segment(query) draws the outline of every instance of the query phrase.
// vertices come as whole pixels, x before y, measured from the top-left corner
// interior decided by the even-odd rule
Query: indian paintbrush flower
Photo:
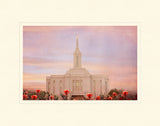
[[[97,95],[96,100],[101,100],[101,98],[102,97],[98,96]]]
[[[110,95],[107,99],[108,100],[112,100],[113,99]]]
[[[90,100],[93,95],[90,93],[88,93],[87,96]]]
[[[54,96],[51,95],[50,98],[52,100],[54,100]]]
[[[40,92],[39,88],[38,90],[37,88],[36,93],[39,94]]]
[[[23,95],[23,100],[27,100],[28,96],[27,95]]]
[[[127,91],[123,91],[123,95],[126,97],[128,94],[128,92]]]
[[[32,100],[36,100],[37,99],[37,95],[33,95],[31,96]]]
[[[117,95],[117,93],[113,92],[112,94],[115,98]]]
[[[65,95],[67,96],[69,94],[69,90],[64,90]]]

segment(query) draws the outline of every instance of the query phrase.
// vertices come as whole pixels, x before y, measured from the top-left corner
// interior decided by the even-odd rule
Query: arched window
[[[78,79],[76,82],[76,91],[78,91]]]
[[[62,92],[62,80],[60,80],[60,95]]]
[[[78,80],[73,80],[72,85],[72,90],[76,92],[82,91],[82,81]]]
[[[55,95],[55,80],[53,80],[53,95]]]
[[[80,85],[81,91],[83,91],[83,83],[82,79]]]
[[[48,92],[50,92],[50,82],[48,82]]]

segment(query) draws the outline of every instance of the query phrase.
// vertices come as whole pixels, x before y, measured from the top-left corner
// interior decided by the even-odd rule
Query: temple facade
[[[76,39],[76,48],[73,54],[73,68],[69,69],[64,75],[51,75],[46,77],[46,91],[53,95],[55,95],[61,98],[61,93],[62,95],[64,90],[70,90],[69,97],[87,97],[85,96],[89,93],[92,93],[94,98],[97,96],[101,95],[105,95],[108,93],[109,85],[109,80],[108,76],[100,74],[90,74],[86,69],[81,66],[81,57],[82,55],[79,49],[78,44],[78,36]]]

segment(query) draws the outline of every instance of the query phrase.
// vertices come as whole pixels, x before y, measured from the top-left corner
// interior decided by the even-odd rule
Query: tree
[[[116,94],[121,94],[123,90],[119,90],[115,88],[113,89],[111,89],[108,94],[108,95],[112,96],[113,92],[118,93]]]

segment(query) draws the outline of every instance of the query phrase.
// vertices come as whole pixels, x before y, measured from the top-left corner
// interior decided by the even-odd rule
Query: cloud
[[[111,87],[125,88],[136,90],[137,84],[137,26],[64,26],[51,26],[24,26],[23,39],[23,53],[24,83],[41,83],[45,84],[45,76],[53,73],[64,74],[67,70],[73,66],[73,53],[75,49],[76,43],[76,33],[79,37],[79,47],[82,54],[82,66],[84,67],[92,73],[107,73],[110,78]]]
[[[23,85],[23,89],[35,91],[38,89],[43,90],[45,91],[46,89],[46,85],[44,83],[38,82],[24,82]]]
[[[53,59],[41,58],[35,57],[37,58],[29,57],[24,57],[23,60],[24,67],[31,66],[40,68],[45,69],[51,69],[56,67],[62,69],[65,67],[65,68],[69,68],[73,65],[72,64],[71,62],[68,62],[62,59],[56,60],[58,59]]]
[[[23,32],[48,32],[60,30],[64,30],[68,27],[60,26],[23,26]]]
[[[46,76],[50,75],[48,74],[39,74],[27,73],[23,73],[23,81],[26,82],[45,82],[46,78]]]

